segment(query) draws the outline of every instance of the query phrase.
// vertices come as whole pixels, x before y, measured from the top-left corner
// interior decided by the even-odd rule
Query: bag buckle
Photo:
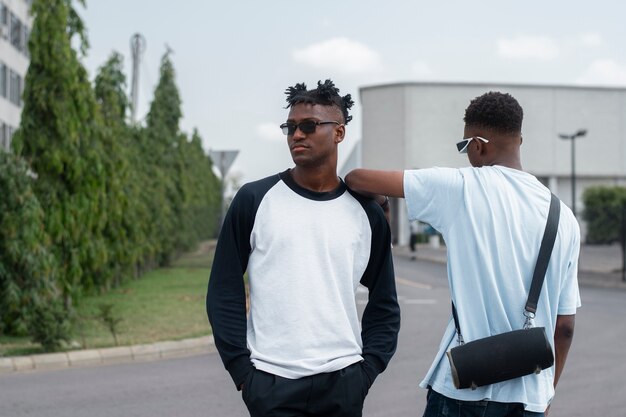
[[[532,320],[535,318],[535,313],[527,310],[525,310],[523,314],[524,314],[525,318],[525,322],[523,328],[526,329],[526,330],[531,328],[534,327]]]

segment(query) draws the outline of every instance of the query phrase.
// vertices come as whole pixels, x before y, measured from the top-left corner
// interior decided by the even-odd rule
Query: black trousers
[[[363,403],[370,386],[369,380],[362,367],[361,363],[356,363],[336,372],[319,374],[297,379],[290,379],[284,378],[255,369],[247,378],[242,391],[242,397],[252,417],[310,417],[314,416],[327,417],[362,417]]]

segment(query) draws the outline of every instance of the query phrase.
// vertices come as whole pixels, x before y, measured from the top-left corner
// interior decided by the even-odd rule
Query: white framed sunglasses
[[[470,142],[474,139],[475,139],[479,140],[485,143],[489,143],[489,140],[479,136],[472,136],[474,137],[465,138],[455,144],[459,153],[467,153],[467,149]]]

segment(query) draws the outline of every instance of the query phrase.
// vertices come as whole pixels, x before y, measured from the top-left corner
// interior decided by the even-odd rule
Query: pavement
[[[621,289],[626,290],[626,283],[622,279],[622,260],[621,247],[617,244],[613,245],[583,245],[580,252],[578,280],[580,286],[588,286]],[[442,244],[428,244],[417,245],[416,253],[412,254],[408,246],[396,246],[393,250],[395,256],[405,257],[410,259],[414,256],[416,261],[423,260],[442,263],[446,264],[447,260],[446,247]]]
[[[98,349],[77,350],[65,352],[9,357],[0,357],[0,375],[47,370],[54,370],[81,367],[154,360],[203,354],[215,351],[213,336],[211,336],[176,341],[165,341],[156,343]],[[622,281],[622,257],[620,245],[582,245],[579,263],[579,285],[626,290],[626,282]],[[421,260],[442,263],[447,262],[445,245],[435,243],[419,244],[415,253],[411,253],[409,246],[394,246],[393,255],[410,259],[414,258],[417,263]]]

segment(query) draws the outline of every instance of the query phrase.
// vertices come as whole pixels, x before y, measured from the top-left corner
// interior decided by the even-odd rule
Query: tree
[[[113,52],[107,62],[101,66],[95,79],[95,96],[102,119],[101,128],[103,169],[105,173],[106,199],[106,224],[103,232],[109,254],[108,261],[109,278],[103,283],[103,287],[118,286],[125,276],[132,276],[136,265],[142,261],[140,228],[142,208],[136,176],[131,164],[131,159],[136,149],[136,144],[132,137],[130,128],[126,123],[126,115],[129,103],[125,92],[126,86],[126,78],[122,70],[123,58],[119,53]]]
[[[57,265],[50,249],[50,241],[43,228],[44,212],[32,189],[32,182],[26,162],[12,154],[0,152],[0,239],[0,334],[23,335],[31,333],[39,343],[42,339],[50,341],[43,346],[52,350],[62,340],[68,340],[68,323],[62,305],[59,292],[55,284]],[[39,313],[46,309],[59,312],[41,333],[37,330]]]
[[[29,42],[31,61],[25,80],[24,103],[20,126],[13,141],[14,151],[26,158],[37,177],[34,186],[35,194],[45,210],[44,228],[50,237],[59,266],[58,280],[68,306],[84,287],[90,287],[99,282],[106,268],[108,256],[103,231],[106,224],[106,191],[103,166],[100,158],[102,151],[96,102],[87,74],[71,44],[73,36],[79,36],[83,53],[87,45],[83,24],[69,0],[33,0],[31,11],[34,16],[34,22]]]
[[[154,245],[157,249],[157,263],[166,266],[179,249],[177,245],[177,235],[180,227],[180,218],[182,209],[181,192],[178,186],[179,182],[179,174],[176,168],[176,160],[179,155],[179,121],[182,116],[180,96],[175,81],[175,72],[168,50],[162,57],[160,69],[160,76],[147,117],[147,124],[143,137],[144,141],[143,148],[144,154],[148,159],[146,168],[149,173],[149,181],[147,185],[151,195],[149,204],[153,227],[150,234]]]

